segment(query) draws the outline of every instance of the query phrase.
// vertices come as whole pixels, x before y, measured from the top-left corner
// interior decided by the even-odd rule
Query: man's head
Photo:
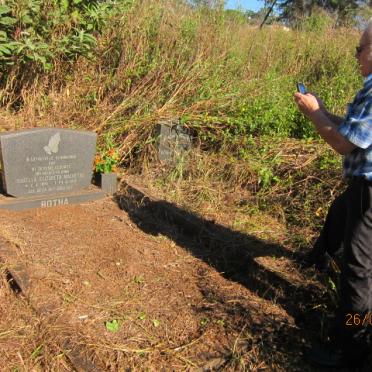
[[[365,77],[372,73],[372,21],[370,21],[367,27],[363,33],[360,40],[359,47],[357,47],[356,56],[358,60],[360,66],[361,74]]]

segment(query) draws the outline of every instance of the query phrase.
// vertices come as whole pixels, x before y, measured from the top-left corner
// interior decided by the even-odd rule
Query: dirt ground
[[[293,259],[293,254],[284,247],[261,240],[253,236],[243,236],[227,227],[199,219],[201,224],[209,224],[214,239],[196,238],[182,231],[172,223],[148,211],[142,217],[120,207],[117,199],[106,198],[99,201],[82,204],[16,212],[0,211],[0,236],[8,249],[1,251],[0,312],[0,371],[66,371],[81,370],[126,371],[130,370],[171,371],[245,370],[250,371],[316,371],[304,362],[302,354],[305,346],[319,335],[321,307],[324,291],[312,274],[301,272]],[[12,272],[22,273],[24,288],[8,285]]]

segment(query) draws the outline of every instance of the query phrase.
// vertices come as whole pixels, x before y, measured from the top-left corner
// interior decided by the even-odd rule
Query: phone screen
[[[307,92],[305,87],[303,83],[299,82],[297,84],[297,88],[298,92],[300,92],[302,94],[306,94]]]

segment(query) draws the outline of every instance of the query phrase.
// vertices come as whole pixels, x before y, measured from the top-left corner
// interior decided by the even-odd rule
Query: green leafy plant
[[[42,353],[43,349],[43,345],[42,344],[40,345],[34,349],[32,353],[31,354],[31,359],[35,359]]]
[[[115,172],[117,168],[116,167],[119,161],[119,155],[117,150],[113,148],[108,149],[102,151],[102,152],[96,155],[94,165],[96,174],[97,173],[106,173]]]
[[[120,158],[118,150],[115,147],[114,141],[112,135],[107,134],[104,139],[104,145],[98,149],[95,159],[94,166],[96,173],[108,173],[115,172],[117,168],[116,168]]]
[[[139,275],[141,276],[135,276],[134,278],[134,282],[137,284],[144,284],[144,280],[143,276]]]
[[[107,330],[111,332],[116,332],[120,329],[120,325],[118,321],[118,320],[115,319],[111,321],[107,321],[105,324]]]
[[[211,321],[207,318],[203,318],[200,320],[200,324],[203,328],[204,327]]]
[[[67,70],[77,61],[79,57],[84,57],[92,61],[97,54],[97,39],[101,36],[110,20],[115,17],[120,17],[132,6],[132,0],[120,0],[116,2],[109,0],[55,0],[51,1],[33,0],[8,0],[4,4],[0,4],[0,89],[9,83],[9,76],[16,74],[16,83],[12,85],[14,92],[20,91],[28,79],[35,80],[42,74],[52,72],[57,67],[60,71]],[[12,100],[10,94],[0,96],[3,105]]]
[[[222,319],[218,319],[216,322],[216,324],[222,327],[226,326],[225,325],[225,321]]]
[[[139,313],[138,318],[138,319],[143,321],[143,319],[144,321],[147,317],[146,313],[142,311],[142,312]]]

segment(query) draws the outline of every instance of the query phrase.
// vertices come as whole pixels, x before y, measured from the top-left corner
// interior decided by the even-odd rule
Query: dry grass
[[[58,345],[56,333],[58,334],[48,322],[48,319],[44,319],[37,314],[32,308],[28,302],[21,294],[17,295],[10,288],[7,281],[7,273],[11,265],[3,262],[1,265],[0,280],[0,346],[1,352],[0,365],[0,369],[5,372],[16,371],[22,372],[31,371],[71,371],[71,367],[65,357],[63,353]]]
[[[228,222],[229,226],[248,232],[252,229],[261,234],[264,239],[269,237],[277,242],[290,240],[296,250],[309,246],[317,234],[331,202],[335,196],[343,190],[344,186],[341,179],[341,160],[321,142],[277,139],[262,137],[242,146],[246,151],[241,158],[232,157],[228,150],[213,153],[197,150],[179,160],[173,168],[154,167],[150,165],[140,178],[152,190],[163,198],[215,220]],[[290,239],[291,234],[294,239]]]
[[[228,21],[219,13],[197,13],[179,4],[166,5],[161,1],[145,1],[134,6],[132,10],[111,22],[99,39],[95,58],[90,61],[82,58],[72,65],[55,59],[53,71],[43,75],[28,71],[23,84],[22,68],[15,66],[1,94],[9,96],[7,110],[16,104],[15,127],[51,126],[81,128],[97,131],[103,137],[109,133],[114,135],[124,164],[132,164],[134,158],[141,157],[141,161],[149,155],[149,144],[153,142],[153,127],[158,120],[180,116],[205,145],[209,145],[212,136],[218,143],[226,141],[228,132],[237,137],[256,132],[289,133],[292,125],[303,125],[303,120],[297,115],[291,98],[296,80],[304,80],[325,97],[328,104],[339,112],[352,96],[359,81],[353,76],[355,72],[352,51],[358,35],[350,30],[328,29],[315,37],[313,33],[296,31],[287,32],[269,28],[263,30]],[[329,86],[337,89],[338,107],[334,92]]]

